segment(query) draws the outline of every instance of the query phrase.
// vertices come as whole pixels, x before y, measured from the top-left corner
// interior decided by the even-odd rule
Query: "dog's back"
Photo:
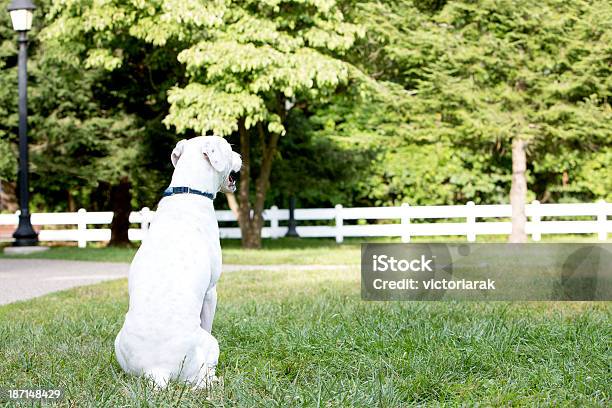
[[[212,335],[201,328],[200,313],[206,291],[215,284],[220,274],[220,252],[217,223],[211,203],[202,202],[206,198],[185,195],[163,198],[147,235],[130,266],[129,280],[130,305],[124,324],[115,341],[115,348],[118,362],[125,371],[137,375],[147,374],[160,386],[165,385],[169,378],[180,378],[196,383],[211,375],[210,367],[216,366],[219,353],[218,343]]]

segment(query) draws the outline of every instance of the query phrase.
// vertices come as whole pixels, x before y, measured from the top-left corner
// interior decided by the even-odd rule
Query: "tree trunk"
[[[76,204],[73,196],[70,190],[68,190],[66,191],[67,195],[67,207],[68,212],[75,212],[76,210]]]
[[[244,120],[241,118],[238,125],[240,137],[241,151],[243,166],[241,170],[239,192],[239,214],[238,218],[241,231],[242,243],[242,248],[261,248],[262,243],[261,238],[261,232],[264,224],[263,213],[272,165],[273,160],[277,150],[277,146],[280,135],[276,133],[271,134],[266,144],[263,132],[263,128],[259,127],[263,153],[259,175],[255,183],[255,196],[253,205],[251,205],[249,194],[251,177],[250,166],[250,136],[244,125]]]
[[[0,180],[0,211],[7,211],[13,213],[19,209],[16,193],[16,187],[15,183],[11,183]]]
[[[241,233],[242,246],[246,248],[256,247],[250,230],[251,230],[250,214],[251,210],[249,200],[250,176],[250,145],[249,134],[245,127],[243,119],[240,119],[238,125],[240,140],[240,144],[242,163],[242,167],[240,172],[239,195],[239,200],[240,200],[238,221]]]
[[[510,196],[510,200],[512,208],[512,231],[509,240],[512,243],[522,243],[527,242],[527,236],[525,230],[527,220],[525,211],[527,191],[526,172],[526,142],[520,138],[514,138],[512,145],[512,180]]]
[[[110,198],[110,192],[111,186],[108,182],[100,181],[99,180],[97,188],[93,189],[91,193],[89,198],[91,211],[104,211],[109,208],[110,204],[109,200]]]
[[[225,193],[226,198],[231,211],[232,211],[233,214],[238,220],[239,216],[239,206],[235,196],[234,193]]]
[[[111,186],[111,195],[110,193],[112,211],[115,213],[111,224],[111,239],[108,245],[111,246],[131,246],[128,236],[129,225],[130,227],[129,216],[132,210],[131,203],[131,195],[129,178],[126,176],[120,177],[119,184]]]

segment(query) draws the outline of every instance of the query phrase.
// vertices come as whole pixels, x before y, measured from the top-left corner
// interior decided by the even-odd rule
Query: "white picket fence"
[[[395,207],[369,207],[345,208],[341,205],[331,208],[295,209],[295,217],[298,223],[297,231],[301,237],[333,237],[339,244],[346,237],[401,237],[403,242],[409,242],[412,236],[464,236],[472,243],[478,235],[508,235],[511,231],[511,205],[476,205],[471,201],[465,205],[435,206],[411,206],[407,204]],[[606,240],[608,233],[612,232],[612,220],[607,220],[612,214],[612,203],[545,204],[534,201],[526,207],[526,215],[530,218],[525,228],[535,241],[539,241],[542,234],[597,234],[599,240]],[[81,208],[77,213],[32,213],[32,225],[43,227],[38,237],[42,241],[77,241],[79,247],[85,247],[87,242],[109,240],[111,235],[109,225],[113,216],[113,212],[89,212]],[[264,212],[266,224],[262,232],[263,238],[276,238],[284,236],[288,228],[279,224],[289,219],[289,211],[274,206]],[[146,207],[130,215],[130,222],[141,227],[129,230],[129,239],[136,241],[142,240],[155,213]],[[229,227],[222,225],[220,231],[221,238],[240,239],[240,229],[236,226]],[[0,226],[16,226],[19,217],[18,213],[0,215]],[[236,224],[236,218],[231,211],[216,211],[218,222]],[[545,217],[589,217],[591,220],[541,220]],[[323,225],[298,225],[304,221],[323,221]],[[58,226],[70,226],[71,228],[57,229]],[[439,222],[448,218],[452,222]],[[45,230],[44,226],[55,226]]]

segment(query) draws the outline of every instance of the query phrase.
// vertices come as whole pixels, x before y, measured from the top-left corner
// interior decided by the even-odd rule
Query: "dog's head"
[[[171,155],[171,159],[172,163],[175,168],[175,175],[178,171],[197,177],[198,175],[204,177],[207,171],[213,173],[212,181],[215,192],[219,191],[224,192],[234,192],[236,188],[235,180],[231,173],[239,171],[242,165],[242,161],[239,154],[233,151],[230,145],[224,138],[216,136],[201,136],[186,140],[182,140],[178,142]],[[196,188],[199,186],[191,185],[190,187]]]

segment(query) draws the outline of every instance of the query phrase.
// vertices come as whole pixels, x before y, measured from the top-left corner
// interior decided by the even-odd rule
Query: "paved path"
[[[53,292],[115,279],[127,277],[129,264],[121,263],[52,260],[40,259],[0,259],[0,305],[22,300],[29,299]],[[278,271],[283,270],[318,270],[351,268],[346,265],[240,265],[229,264],[224,266],[224,272],[264,270]]]
[[[122,278],[127,276],[129,265],[121,263],[105,263],[78,261],[46,260],[40,259],[0,259],[0,304],[4,304],[36,297],[49,293],[74,287],[101,282],[106,280]]]

